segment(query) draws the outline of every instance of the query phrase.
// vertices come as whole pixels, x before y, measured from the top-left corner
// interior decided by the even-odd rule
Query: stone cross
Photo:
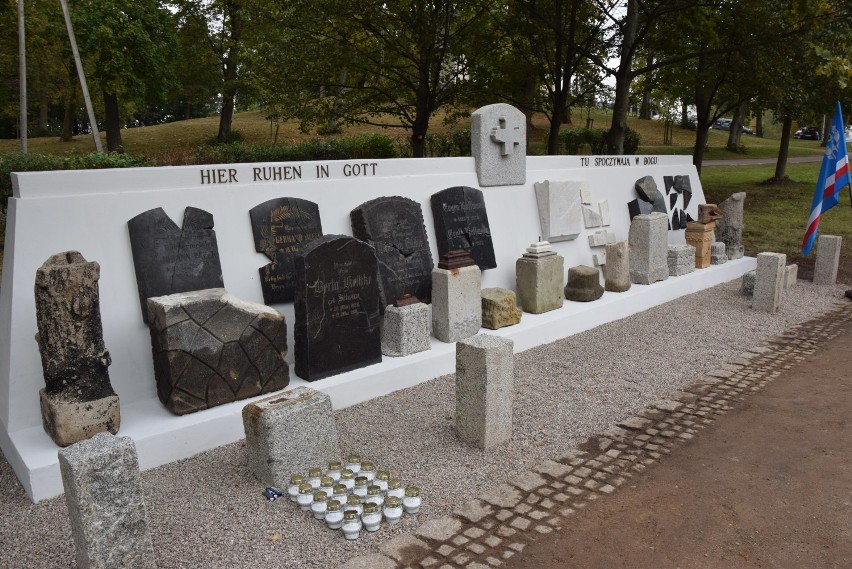
[[[513,153],[515,147],[520,145],[522,133],[519,126],[513,126],[507,129],[507,120],[505,116],[501,116],[498,120],[499,126],[492,129],[490,137],[492,141],[501,145],[500,155],[506,156]]]

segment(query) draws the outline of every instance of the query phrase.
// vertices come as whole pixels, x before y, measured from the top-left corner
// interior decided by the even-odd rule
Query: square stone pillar
[[[840,236],[820,235],[818,238],[815,264],[814,269],[813,283],[819,285],[832,285],[836,283],[842,239]]]
[[[489,449],[510,440],[512,433],[513,377],[513,342],[508,339],[486,334],[481,334],[458,342],[456,348],[456,407],[455,420],[458,436],[464,441],[483,449]]]
[[[481,271],[477,265],[469,265],[464,267],[449,269],[435,268],[432,272],[432,334],[441,341],[451,343],[477,334],[481,327],[482,320],[481,297]]]
[[[757,265],[753,295],[753,310],[775,313],[780,309],[783,298],[786,270],[786,255],[777,253],[759,253],[757,257]]]
[[[629,269],[631,282],[638,284],[651,284],[658,281],[667,279],[669,275],[668,262],[668,216],[664,213],[658,212],[636,215],[631,222],[628,236],[629,250]]]
[[[432,309],[430,305],[418,302],[404,306],[398,306],[390,305],[386,308],[381,336],[382,355],[396,357],[408,355],[431,349]]]
[[[547,312],[562,307],[564,301],[563,290],[564,258],[549,249],[540,252],[536,251],[531,251],[532,247],[516,261],[516,286],[518,299],[523,311],[535,314]]]
[[[289,391],[248,404],[243,409],[242,414],[245,431],[249,470],[264,484],[279,487],[286,486],[291,474],[305,472],[311,467],[320,467],[341,456],[336,427],[332,412],[330,397],[326,394],[307,387],[298,387]]]
[[[129,437],[117,437],[108,433],[98,433],[90,439],[79,442],[59,451],[59,464],[76,552],[77,567],[96,569],[156,569],[156,561],[149,528],[135,444]]]

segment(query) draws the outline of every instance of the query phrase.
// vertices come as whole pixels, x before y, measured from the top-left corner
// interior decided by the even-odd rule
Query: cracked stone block
[[[471,149],[480,186],[520,185],[526,183],[526,117],[519,109],[504,103],[498,103],[482,107],[471,114]]]
[[[666,214],[657,212],[635,216],[631,222],[628,238],[629,250],[629,269],[631,282],[638,284],[651,284],[658,281],[667,279],[669,275],[668,262],[668,219]]]
[[[289,384],[289,368],[284,359],[287,352],[287,330],[283,315],[268,306],[239,300],[220,288],[148,298],[149,323],[158,396],[167,409],[176,414],[181,415],[282,389]]]
[[[471,338],[458,341],[456,348],[456,406],[455,419],[456,431],[462,440],[480,448],[489,449],[511,440],[512,428],[513,381],[513,342],[508,339],[482,333]]]
[[[840,236],[824,235],[819,235],[817,242],[816,258],[814,269],[813,283],[817,285],[832,285],[836,283],[840,256],[842,239]]]
[[[481,290],[482,323],[482,327],[494,330],[504,327],[518,324],[521,320],[522,315],[522,311],[517,307],[515,293],[511,290],[499,288],[487,288]]]
[[[783,299],[784,279],[786,268],[786,255],[777,253],[759,253],[757,257],[757,265],[752,306],[754,310],[773,313],[779,311]]]
[[[249,469],[266,486],[285,487],[293,473],[305,472],[316,465],[323,465],[341,456],[339,441],[330,398],[327,394],[302,386],[249,404],[242,409]]]
[[[695,248],[690,245],[668,245],[668,264],[670,276],[679,276],[693,272],[695,269]]]
[[[399,307],[391,305],[386,308],[381,335],[382,354],[386,356],[399,357],[431,349],[432,308],[430,304],[417,303]]]

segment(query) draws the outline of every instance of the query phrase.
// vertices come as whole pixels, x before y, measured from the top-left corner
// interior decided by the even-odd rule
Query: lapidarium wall
[[[636,197],[635,182],[651,175],[663,189],[665,176],[689,176],[692,192],[686,211],[694,218],[704,198],[697,174],[688,157],[564,157],[527,157],[526,181],[518,186],[480,186],[473,158],[417,159],[248,164],[13,174],[14,194],[9,202],[0,306],[0,445],[32,499],[39,500],[62,492],[55,446],[42,430],[37,391],[44,385],[37,344],[33,284],[36,270],[47,257],[64,250],[76,250],[101,266],[101,309],[105,342],[114,360],[110,368],[113,386],[121,401],[121,434],[135,440],[141,468],[150,468],[243,438],[240,410],[248,401],[232,403],[180,417],[173,416],[157,400],[149,331],[142,320],[127,221],[158,206],[179,225],[188,206],[202,209],[213,216],[224,286],[236,298],[263,304],[258,268],[268,265],[269,258],[256,250],[248,211],[271,199],[289,196],[317,203],[324,234],[352,235],[350,212],[360,204],[379,197],[401,195],[420,203],[433,259],[439,260],[430,201],[431,195],[456,186],[483,190],[497,267],[483,272],[481,286],[515,289],[515,262],[542,233],[534,183],[549,180],[587,181],[590,204],[608,203],[611,224],[605,228],[618,241],[626,240],[630,220],[626,203]],[[687,275],[649,286],[635,285],[625,293],[608,293],[592,303],[572,303],[543,314],[525,314],[520,324],[493,332],[513,340],[518,352],[740,276],[755,266],[754,259],[745,259]],[[381,363],[314,382],[310,386],[328,394],[337,409],[454,371],[454,346],[433,340],[431,350],[400,358],[385,358]],[[594,264],[594,255],[603,249],[590,247],[588,237],[601,227],[584,228],[577,239],[552,244],[555,252],[565,258],[565,267]],[[293,303],[272,305],[285,316],[288,327],[288,363],[293,370]],[[670,231],[667,238],[671,244],[684,243],[683,231]],[[291,388],[307,383],[291,374]]]

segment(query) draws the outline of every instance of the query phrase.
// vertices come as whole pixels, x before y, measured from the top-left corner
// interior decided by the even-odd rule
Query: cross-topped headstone
[[[472,114],[471,145],[480,186],[520,185],[526,183],[526,116],[520,111],[509,104],[499,103],[480,108]]]

